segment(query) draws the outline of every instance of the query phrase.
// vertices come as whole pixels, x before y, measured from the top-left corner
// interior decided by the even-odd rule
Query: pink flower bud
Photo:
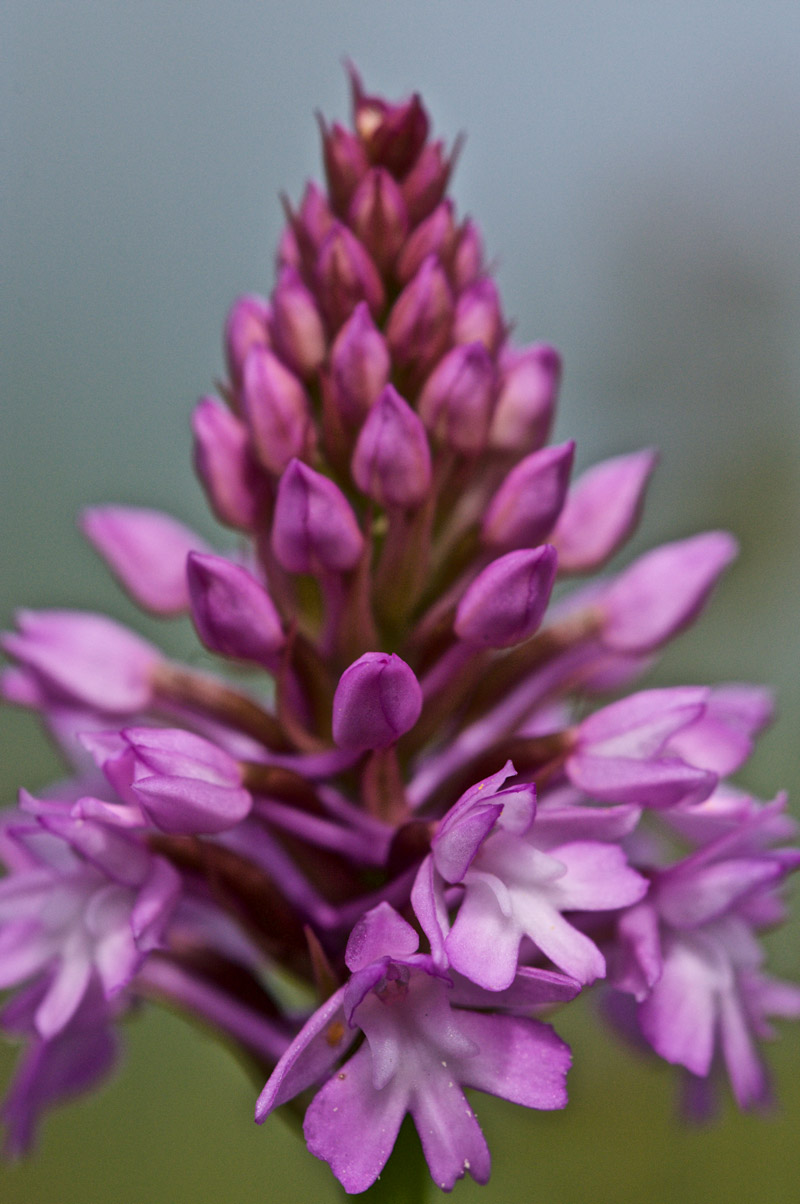
[[[510,452],[533,451],[543,446],[547,439],[552,421],[561,373],[561,360],[556,350],[546,344],[534,344],[524,350],[503,357],[501,381],[490,431],[490,445],[499,451]]]
[[[321,318],[312,295],[303,282],[298,271],[292,268],[284,268],[277,286],[272,295],[272,308],[271,331],[277,351],[286,363],[302,378],[312,377],[324,360],[326,349],[325,334]]]
[[[491,546],[511,548],[534,545],[541,542],[552,528],[563,506],[574,454],[575,443],[571,441],[564,444],[542,449],[529,455],[511,470],[491,500],[485,515],[482,532],[483,541]]]
[[[557,554],[554,548],[546,544],[536,548],[510,552],[489,564],[468,587],[457,608],[454,629],[460,639],[477,646],[497,648],[509,647],[529,638],[539,626],[546,611],[556,574]]]
[[[125,801],[140,808],[149,821],[166,833],[192,835],[211,834],[227,830],[246,817],[252,806],[252,797],[243,787],[240,767],[232,757],[210,741],[183,729],[162,729],[150,727],[132,727],[119,732],[93,734],[84,741],[111,783]]]
[[[288,571],[295,573],[315,573],[320,571],[345,572],[354,568],[363,552],[364,541],[355,516],[347,500],[334,482],[311,469],[298,460],[292,460],[281,477],[278,488],[272,534],[272,546],[278,562]]]
[[[270,307],[265,298],[255,294],[248,294],[240,297],[233,303],[226,321],[224,335],[224,344],[226,361],[231,382],[237,390],[241,383],[245,360],[252,346],[268,347],[270,343],[269,333]]]
[[[279,272],[286,268],[293,268],[298,270],[302,267],[303,259],[300,250],[298,239],[291,225],[287,225],[280,236],[276,256],[276,265]]]
[[[391,385],[387,385],[372,408],[358,438],[352,460],[352,477],[362,491],[382,505],[409,508],[419,505],[428,493],[431,481],[431,459],[426,433],[419,418]]]
[[[406,284],[415,274],[429,255],[436,255],[442,263],[448,263],[455,249],[456,231],[453,215],[453,203],[446,199],[410,234],[403,247],[395,266],[395,274],[400,284]]]
[[[369,164],[363,144],[359,138],[336,122],[329,130],[321,116],[319,122],[322,139],[324,165],[328,188],[335,211],[341,216],[345,216],[352,197],[361,180],[368,170]]]
[[[269,668],[274,668],[276,654],[285,643],[280,617],[267,590],[244,568],[218,556],[193,553],[188,557],[187,576],[191,597],[192,618],[201,640],[212,651],[223,655],[264,664]]]
[[[189,594],[186,579],[186,558],[191,550],[206,550],[206,542],[174,518],[154,510],[122,506],[104,506],[85,510],[81,519],[81,529],[134,599],[141,605],[157,614],[179,614],[189,609]]]
[[[496,354],[506,334],[505,326],[502,317],[498,292],[494,281],[488,277],[483,277],[471,285],[459,296],[456,308],[453,330],[454,343],[463,344],[478,341],[482,342],[491,354]]]
[[[289,460],[306,452],[310,431],[310,408],[306,392],[298,379],[270,350],[256,347],[249,354],[244,368],[243,395],[244,411],[258,459],[270,471],[276,474],[282,472]]]
[[[366,302],[360,302],[337,335],[331,350],[329,379],[335,403],[343,418],[353,427],[360,424],[388,380],[390,365],[390,355],[384,339],[372,320]]]
[[[494,398],[495,369],[493,361],[482,342],[476,342],[452,348],[438,364],[426,382],[418,402],[419,415],[434,438],[465,454],[477,454],[486,447]]]
[[[349,209],[349,224],[377,265],[384,272],[391,268],[398,253],[403,244],[408,226],[406,207],[400,188],[389,172],[382,168],[372,168],[362,180],[351,201]]]
[[[251,530],[256,523],[262,486],[257,468],[249,449],[249,437],[246,427],[217,399],[209,396],[200,400],[192,416],[192,427],[194,435],[194,461],[195,469],[203,484],[216,517],[224,524],[244,530]]]
[[[453,259],[453,265],[452,274],[455,286],[458,291],[464,290],[478,280],[483,270],[483,253],[482,242],[478,228],[472,220],[466,220],[463,224],[459,233],[457,245]]]
[[[401,185],[408,211],[411,224],[415,225],[428,216],[442,200],[451,173],[461,145],[460,140],[449,157],[445,154],[443,142],[438,141],[426,145],[422,150],[414,165],[403,180]]]
[[[440,357],[449,343],[453,313],[453,301],[450,288],[443,270],[435,256],[431,255],[425,259],[417,273],[397,298],[386,323],[386,336],[392,353],[402,365],[415,368],[421,372],[431,367]]]
[[[598,567],[614,553],[631,533],[637,522],[646,486],[657,459],[655,451],[645,450],[630,455],[616,457],[592,467],[578,479],[569,493],[551,538],[559,553],[559,565],[562,570],[584,571]]]
[[[294,225],[295,232],[302,253],[316,255],[324,240],[334,226],[335,221],[324,192],[312,181],[307,184]]]
[[[346,226],[336,223],[323,241],[315,269],[317,286],[325,314],[333,331],[337,330],[347,319],[360,301],[365,301],[374,317],[384,306],[385,293],[377,268],[363,245]]]
[[[19,632],[4,635],[0,641],[3,649],[37,677],[47,693],[70,703],[78,703],[103,713],[130,714],[146,709],[152,699],[151,675],[163,658],[155,647],[106,616],[84,612],[51,610],[47,611],[21,611],[16,615]]]
[[[599,600],[605,615],[602,638],[606,645],[618,651],[631,652],[650,651],[668,640],[693,621],[702,608],[721,574],[737,553],[737,542],[726,532],[708,532],[688,539],[664,545],[643,555],[619,575]]]
[[[333,701],[333,735],[335,743],[342,749],[361,750],[387,748],[413,727],[420,715],[422,704],[422,692],[413,671],[399,656],[376,652],[367,652],[342,673]]]
[[[354,68],[349,66],[353,96],[354,123],[371,163],[386,167],[397,177],[403,177],[413,165],[426,141],[429,125],[428,118],[418,94],[401,103],[391,104],[379,97],[367,95],[363,90],[360,78]]]

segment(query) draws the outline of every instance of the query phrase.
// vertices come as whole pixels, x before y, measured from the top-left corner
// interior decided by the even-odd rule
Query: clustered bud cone
[[[0,1013],[0,1024],[28,1043],[2,1114],[11,1153],[24,1152],[46,1105],[100,1079],[113,1061],[115,1021],[141,1000],[165,1000],[233,1040],[267,1080],[256,1107],[257,1120],[307,1090],[306,1140],[352,1193],[366,1190],[380,1174],[406,1112],[413,1115],[435,1183],[447,1191],[466,1173],[485,1183],[490,1153],[464,1086],[542,1110],[565,1106],[569,1048],[536,1014],[566,1003],[599,978],[641,1045],[703,1080],[724,1070],[742,1108],[764,1103],[768,1081],[756,1046],[772,1014],[800,1015],[800,990],[761,974],[757,936],[780,916],[779,883],[800,861],[782,796],[763,804],[723,780],[744,761],[771,708],[759,687],[637,689],[635,682],[658,650],[699,615],[737,547],[722,531],[679,540],[604,571],[636,527],[655,457],[650,449],[615,457],[571,480],[574,443],[548,444],[561,374],[560,356],[546,341],[516,348],[476,225],[445,195],[458,150],[434,139],[419,96],[394,103],[368,93],[352,68],[353,128],[320,119],[326,188],[311,183],[287,213],[271,295],[245,294],[231,306],[223,334],[227,378],[193,412],[194,464],[214,515],[231,532],[223,555],[175,520],[151,510],[108,505],[85,512],[83,530],[134,601],[160,616],[190,614],[201,645],[184,665],[103,615],[60,610],[19,612],[18,630],[5,636],[4,697],[41,713],[76,775],[0,818],[0,986],[20,989]],[[301,981],[319,1006],[286,1005],[285,980]],[[570,577],[602,569],[602,580],[574,589]]]

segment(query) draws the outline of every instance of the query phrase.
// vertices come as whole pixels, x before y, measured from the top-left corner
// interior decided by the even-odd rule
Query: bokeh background
[[[370,88],[396,97],[420,89],[441,135],[469,134],[454,184],[460,210],[479,219],[520,341],[550,338],[566,356],[566,374],[557,437],[577,436],[580,466],[606,454],[656,444],[663,457],[635,549],[714,525],[734,530],[743,552],[699,626],[668,653],[652,680],[668,684],[738,679],[775,683],[781,715],[740,780],[765,798],[785,784],[799,797],[800,397],[800,7],[795,0],[673,0],[668,4],[616,0],[339,0],[134,0],[4,0],[0,80],[3,211],[0,621],[7,627],[14,605],[96,607],[138,625],[176,654],[194,649],[187,629],[139,619],[75,531],[80,506],[110,500],[163,507],[227,546],[208,518],[189,464],[188,416],[195,399],[221,370],[220,327],[229,301],[242,290],[268,291],[281,216],[279,191],[298,199],[307,176],[319,174],[314,110],[342,119],[349,109],[341,59],[352,56]],[[3,1204],[306,1203],[336,1199],[327,1168],[310,1157],[279,1119],[259,1130],[252,1124],[253,1088],[233,1058],[173,1016],[147,1013],[126,1027],[129,1056],[111,1085],[48,1120],[37,1157],[26,1166],[0,1168]],[[598,1030],[585,1007],[568,1011],[559,1027],[575,1048],[570,1109],[539,1116],[486,1100],[479,1111],[495,1157],[491,1187],[457,1186],[454,1199],[551,1204],[685,1201],[787,1204],[797,1199],[800,1054],[797,1032],[786,1028],[771,1056],[782,1104],[772,1119],[740,1118],[726,1105],[719,1125],[697,1134],[674,1120],[674,1077],[668,1068],[639,1064]],[[10,802],[20,781],[35,789],[59,770],[29,717],[6,711],[2,718],[1,788]],[[799,977],[798,922],[770,942],[775,971]],[[11,1074],[12,1052],[1,1049],[0,1082]]]

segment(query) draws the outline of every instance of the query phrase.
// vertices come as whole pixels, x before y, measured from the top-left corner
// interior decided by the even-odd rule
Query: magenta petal
[[[690,623],[699,613],[722,572],[736,556],[737,542],[725,532],[711,532],[657,548],[639,558],[612,583],[602,601],[606,617],[603,632],[604,643],[620,651],[641,652],[656,648]]]
[[[570,1049],[549,1026],[535,1020],[460,1011],[458,1019],[462,1031],[475,1042],[480,1052],[463,1062],[464,1084],[525,1106],[545,1110],[564,1108],[567,1103],[566,1074],[571,1064]]]
[[[143,952],[148,952],[160,944],[164,928],[169,920],[182,890],[182,879],[176,870],[163,857],[153,857],[149,873],[131,911],[130,926],[138,948]]]
[[[186,557],[192,551],[204,551],[207,545],[202,538],[173,518],[154,510],[122,506],[106,506],[84,510],[81,522],[83,531],[134,599],[148,609],[158,614],[180,614],[189,609],[189,595],[185,569]]]
[[[417,952],[419,945],[419,938],[415,930],[387,902],[383,902],[362,916],[350,934],[344,959],[349,969],[354,972],[363,969],[380,958],[387,957],[406,958]]]
[[[255,1117],[257,1123],[262,1123],[272,1111],[322,1078],[346,1051],[358,1033],[345,1024],[342,1003],[344,988],[339,988],[308,1020],[280,1059],[260,1095],[256,1104]]]
[[[582,722],[579,731],[579,744],[581,749],[609,756],[636,757],[651,757],[661,751],[668,739],[685,727],[702,718],[711,691],[704,687],[676,687],[641,691],[611,704],[597,711]]]
[[[517,968],[517,958],[522,931],[499,906],[494,892],[482,879],[470,883],[445,944],[447,955],[452,967],[480,986],[491,991],[507,989],[513,981]]]
[[[38,1034],[46,1041],[61,1032],[75,1014],[89,986],[92,972],[92,965],[86,949],[81,947],[80,936],[65,942],[55,974],[35,1014],[35,1024]]]
[[[720,1015],[719,1020],[722,1051],[734,1096],[740,1108],[744,1109],[768,1103],[770,1098],[769,1083],[764,1065],[759,1055],[748,1027],[747,1019],[740,1002],[732,993],[725,993],[720,1000]]]
[[[104,713],[126,714],[146,709],[152,699],[151,674],[162,658],[157,649],[116,622],[102,615],[82,612],[52,610],[48,611],[20,611],[17,616],[19,632],[2,638],[3,649],[40,676],[48,687]]]
[[[663,759],[655,761],[642,761],[621,757],[610,757],[578,754],[568,758],[565,767],[570,780],[588,795],[599,800],[621,803],[629,802],[648,807],[659,808],[699,802],[711,793],[718,779],[715,774],[688,766],[676,759]]]
[[[631,803],[601,808],[575,805],[539,806],[536,816],[536,845],[546,851],[569,842],[578,840],[601,841],[619,841],[631,834],[636,827],[642,814],[641,809]]]
[[[543,1005],[568,1002],[576,997],[581,991],[581,984],[576,980],[561,973],[524,966],[519,968],[510,987],[503,990],[490,992],[458,974],[452,975],[454,984],[449,996],[452,1005],[461,1008],[490,1008],[494,1011],[509,1012],[529,1017],[532,1009]]]
[[[659,1055],[669,1062],[681,1064],[697,1075],[704,1076],[709,1072],[714,1046],[715,1013],[714,998],[714,967],[709,965],[702,949],[681,940],[671,942],[664,959],[662,974],[649,996],[639,1007],[639,1020],[643,1034]]]
[[[639,906],[634,906],[623,912],[618,921],[617,940],[611,956],[610,978],[617,990],[632,994],[639,1003],[645,999],[662,974],[662,963],[658,916],[649,900]]]
[[[312,1101],[305,1115],[304,1132],[310,1153],[328,1162],[333,1172],[349,1193],[363,1192],[377,1179],[391,1152],[408,1105],[407,1093],[402,1081],[392,1080],[379,1091],[372,1086],[370,1047],[365,1043],[337,1074],[326,1083]]]
[[[28,1153],[35,1140],[37,1123],[48,1108],[93,1086],[108,1073],[116,1057],[117,1043],[108,1022],[105,1002],[96,983],[87,992],[79,1008],[66,1028],[47,1041],[34,1037],[30,1047],[25,1053],[5,1100],[0,1108],[0,1116],[7,1128],[5,1151],[10,1157],[19,1157]],[[6,1008],[3,1018],[4,1025],[9,1025],[11,1019]],[[29,1019],[24,1031],[31,1026]]]
[[[680,865],[673,872],[667,871],[659,879],[657,895],[659,912],[670,925],[676,928],[695,928],[717,918],[729,910],[740,900],[759,888],[780,879],[784,871],[776,860],[758,860],[754,858],[732,858],[682,873]]]
[[[436,870],[433,857],[429,854],[423,861],[417,873],[411,893],[411,903],[422,930],[428,940],[434,962],[438,966],[446,966],[445,940],[449,929],[449,924],[443,891],[443,883]]]
[[[561,373],[561,361],[557,351],[547,344],[535,344],[518,352],[503,355],[503,369],[490,431],[490,444],[493,448],[516,455],[538,449],[545,443],[551,425]]]
[[[502,814],[502,803],[489,798],[485,803],[475,803],[455,822],[440,830],[433,839],[433,860],[437,870],[447,882],[456,883],[462,880],[483,842]]]
[[[558,551],[560,569],[568,571],[587,571],[598,567],[618,549],[631,533],[637,523],[646,484],[658,458],[653,450],[645,450],[605,461],[589,469],[575,483],[570,492],[552,535],[552,541]]]
[[[252,807],[252,798],[248,791],[194,778],[152,776],[140,779],[131,787],[142,807],[154,825],[165,832],[176,835],[195,835],[219,833],[234,826],[248,815]]]
[[[410,1105],[410,1109],[433,1180],[442,1191],[450,1191],[457,1180],[463,1178],[467,1172],[480,1184],[485,1184],[490,1177],[491,1161],[488,1147],[475,1115],[460,1086],[453,1080],[445,1079],[436,1091],[430,1086],[415,1093]],[[458,1026],[463,1028],[461,1015]],[[464,1064],[472,1066],[471,1059]]]

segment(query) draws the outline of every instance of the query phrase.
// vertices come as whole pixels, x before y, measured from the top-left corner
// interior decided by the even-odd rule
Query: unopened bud
[[[381,271],[390,269],[405,239],[408,223],[406,208],[400,188],[388,171],[383,168],[372,168],[361,182],[351,201],[349,209],[349,224]]]
[[[168,833],[194,835],[217,833],[229,829],[246,817],[252,807],[252,796],[242,787],[242,771],[234,758],[209,740],[182,729],[135,727],[112,733],[91,733],[84,742],[111,783],[125,801],[138,806],[155,826]]]
[[[387,385],[372,408],[358,438],[352,460],[352,476],[359,488],[381,505],[408,508],[418,506],[428,493],[431,481],[431,460],[427,437],[421,420],[391,385]]]
[[[254,346],[266,347],[270,346],[269,325],[271,313],[267,299],[255,294],[248,294],[240,297],[233,303],[226,321],[224,333],[224,349],[230,379],[237,390],[241,383],[245,361],[250,350]]]
[[[255,347],[249,355],[244,369],[243,394],[244,410],[256,454],[260,462],[272,473],[279,474],[293,457],[302,455],[306,451],[310,430],[310,410],[307,395],[300,381],[271,350]]]
[[[352,427],[360,424],[388,380],[390,359],[386,341],[373,322],[366,302],[360,302],[337,335],[331,350],[329,378],[335,404],[343,417]]]
[[[414,230],[406,241],[395,266],[395,275],[401,284],[406,284],[417,272],[428,255],[436,255],[442,263],[448,263],[455,247],[456,231],[453,215],[453,206],[451,201],[445,200],[422,222]]]
[[[404,176],[415,162],[426,141],[429,125],[428,118],[419,96],[415,94],[407,100],[396,104],[389,103],[378,97],[364,93],[359,75],[351,65],[349,69],[353,95],[354,123],[371,163],[385,167],[398,177]]]
[[[479,279],[483,270],[483,250],[480,232],[474,222],[468,219],[463,224],[459,232],[457,244],[453,258],[452,275],[455,287],[459,292],[466,289]]]
[[[511,470],[490,502],[483,523],[482,535],[484,542],[492,546],[510,548],[532,546],[541,542],[554,526],[563,506],[574,454],[575,443],[571,442],[542,449],[529,455]]]
[[[277,560],[287,571],[295,573],[344,572],[355,568],[363,551],[364,541],[353,511],[340,489],[328,478],[316,472],[298,460],[292,460],[281,477],[278,488],[272,532],[272,545]]]
[[[303,282],[299,272],[293,268],[284,268],[272,297],[271,329],[276,349],[282,358],[300,377],[307,378],[313,376],[323,361],[326,350],[325,334],[321,318],[312,295]]]
[[[422,692],[413,671],[399,656],[377,652],[368,652],[362,656],[343,673],[336,690],[333,703],[333,737],[338,747],[352,751],[388,748],[415,725],[422,708]]]
[[[556,574],[557,554],[553,547],[545,544],[537,548],[513,551],[494,561],[483,570],[467,589],[457,608],[454,629],[459,638],[470,644],[482,647],[500,648],[509,647],[528,639],[538,628],[546,611]]]
[[[393,355],[402,366],[423,372],[437,361],[449,344],[453,314],[453,301],[451,291],[442,267],[435,256],[431,255],[424,260],[418,272],[403,290],[391,310],[386,325],[386,337]]]
[[[544,445],[548,436],[554,412],[561,373],[561,359],[556,350],[547,344],[534,344],[524,350],[503,356],[501,379],[490,432],[490,445],[499,451],[518,453],[536,450]]]
[[[215,515],[221,523],[243,530],[251,530],[256,523],[262,486],[258,478],[258,470],[249,449],[249,435],[243,423],[215,398],[206,396],[198,404],[192,416],[192,427],[194,435],[194,465],[205,489]]]
[[[337,122],[329,129],[322,118],[318,117],[322,139],[324,165],[329,193],[335,210],[341,217],[345,216],[352,197],[369,166],[365,149],[360,139]]]
[[[496,354],[506,334],[506,330],[502,317],[499,295],[494,281],[488,277],[483,277],[472,284],[459,296],[456,308],[453,327],[453,341],[459,344],[481,341],[491,354]]]
[[[193,553],[188,558],[186,574],[191,595],[192,618],[201,640],[211,651],[239,659],[252,661],[274,667],[275,655],[285,643],[280,617],[268,592],[246,569],[218,556]]]
[[[403,180],[401,186],[408,210],[410,222],[414,226],[428,216],[442,200],[451,173],[460,148],[460,140],[449,157],[445,154],[444,145],[441,140],[424,146],[414,165]]]
[[[382,309],[385,298],[384,288],[376,266],[362,244],[346,226],[336,223],[323,241],[315,269],[315,275],[323,308],[331,329],[335,331],[345,322],[359,302],[365,301],[374,317]]]
[[[452,348],[438,364],[426,382],[419,399],[418,407],[421,418],[435,439],[467,455],[479,453],[486,446],[493,407],[495,374],[494,363],[482,342],[477,342]]]

